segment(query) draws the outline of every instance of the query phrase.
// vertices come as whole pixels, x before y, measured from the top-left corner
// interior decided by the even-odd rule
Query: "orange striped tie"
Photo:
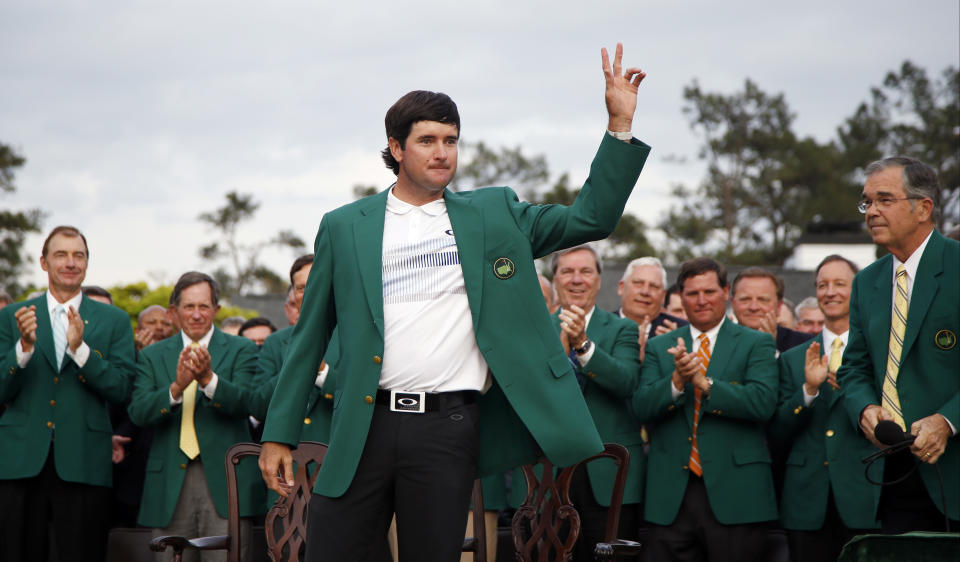
[[[698,387],[694,389],[695,406],[693,422],[692,446],[688,465],[692,473],[702,477],[702,469],[698,447],[697,433],[701,408],[701,391]],[[701,374],[705,374],[709,364],[710,360],[709,338],[704,334],[698,335],[699,345],[697,354],[701,362],[700,370]]]

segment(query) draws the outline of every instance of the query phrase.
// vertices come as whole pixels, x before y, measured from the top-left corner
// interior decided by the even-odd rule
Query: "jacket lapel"
[[[47,305],[47,295],[45,294],[38,299],[36,310],[37,330],[37,340],[35,344],[50,365],[52,371],[58,372],[57,361],[50,317],[50,312]]]
[[[705,375],[714,379],[723,380],[725,367],[730,364],[730,359],[738,343],[740,334],[739,331],[734,329],[731,321],[724,319],[718,334],[713,353],[711,354],[709,366]]]
[[[366,300],[382,339],[384,322],[382,268],[384,224],[388,189],[361,201],[360,216],[353,222],[357,261]]]
[[[868,341],[872,343],[871,354],[876,372],[875,376],[881,380],[884,375],[889,347],[892,307],[892,256],[888,255],[883,258],[885,262],[878,269],[877,275],[874,281],[872,298],[866,300],[873,312],[867,312],[872,318],[868,325]]]
[[[479,329],[479,315],[481,308],[481,297],[483,289],[483,269],[487,264],[483,257],[484,247],[484,235],[483,218],[481,210],[471,205],[461,196],[445,189],[444,197],[448,214],[454,233],[464,281],[475,330]]]
[[[211,368],[213,372],[218,373],[225,372],[221,367],[227,355],[228,344],[226,335],[218,329],[214,327],[214,332],[208,345],[208,351],[211,357]]]
[[[940,287],[940,277],[943,272],[943,262],[944,242],[943,238],[937,231],[933,231],[920,261],[911,294],[901,360],[907,356],[918,335],[920,328],[924,322],[925,316]]]

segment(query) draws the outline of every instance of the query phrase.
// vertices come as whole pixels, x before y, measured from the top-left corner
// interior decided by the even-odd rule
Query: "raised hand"
[[[83,341],[84,327],[84,323],[78,312],[70,305],[67,309],[67,318],[68,322],[66,336],[68,345],[71,351],[76,352]]]
[[[819,391],[819,387],[828,378],[828,357],[820,355],[821,347],[819,343],[815,342],[807,348],[805,358],[805,389],[807,394],[814,397]]]
[[[18,329],[21,335],[21,345],[24,352],[31,352],[37,339],[36,331],[37,329],[36,306],[32,305],[18,309],[15,314]]]
[[[631,131],[633,118],[636,108],[638,87],[646,75],[640,68],[631,67],[622,72],[622,58],[623,48],[618,42],[612,68],[606,48],[601,48],[602,64],[606,84],[605,97],[609,120],[608,131],[623,132]]]

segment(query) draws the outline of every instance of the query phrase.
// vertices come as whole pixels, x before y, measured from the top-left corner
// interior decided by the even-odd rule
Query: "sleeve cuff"
[[[200,390],[206,395],[208,399],[213,399],[217,388],[218,382],[218,376],[216,373],[212,373],[212,377],[210,381],[206,386],[200,387]]]
[[[18,338],[15,348],[16,350],[16,360],[18,365],[21,369],[26,367],[36,348],[36,344],[34,344],[34,350],[27,352],[23,351],[22,345],[22,341]]]
[[[329,364],[325,363],[323,368],[319,370],[317,376],[315,380],[315,386],[322,389],[322,387],[329,372]]]
[[[607,133],[617,139],[629,143],[633,138],[632,131],[613,131],[607,130]]]
[[[71,357],[78,367],[82,368],[89,358],[90,352],[90,347],[83,341],[76,351],[72,351],[68,345],[66,349],[66,354]]]
[[[801,385],[801,389],[803,394],[804,406],[809,408],[810,404],[820,395],[819,389],[815,395],[810,395],[807,393],[805,385]]]

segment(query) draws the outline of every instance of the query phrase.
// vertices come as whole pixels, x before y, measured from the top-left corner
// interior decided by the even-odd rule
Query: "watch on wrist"
[[[592,342],[588,339],[580,346],[573,349],[578,355],[582,355],[588,352],[592,347]]]
[[[707,382],[707,388],[705,392],[703,393],[709,396],[712,391],[713,385],[714,385],[714,381],[712,377],[705,377],[705,378]]]

